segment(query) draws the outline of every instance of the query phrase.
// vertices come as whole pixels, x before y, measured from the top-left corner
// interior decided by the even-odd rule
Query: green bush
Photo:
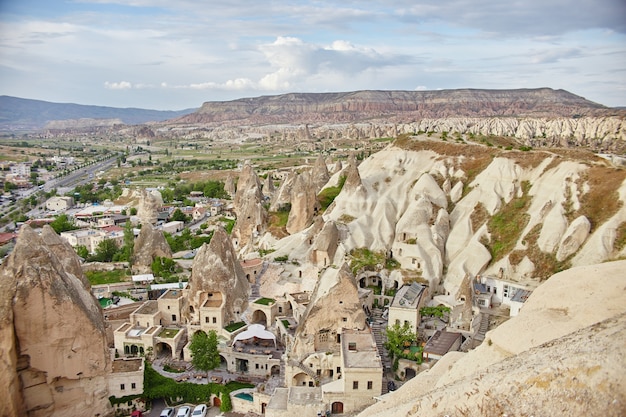
[[[320,203],[322,210],[325,211],[330,205],[341,191],[346,180],[346,176],[340,176],[337,186],[328,187],[323,189],[318,195],[318,199]]]

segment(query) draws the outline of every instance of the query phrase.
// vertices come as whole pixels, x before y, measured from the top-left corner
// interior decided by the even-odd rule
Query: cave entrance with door
[[[247,373],[249,368],[249,361],[245,359],[236,359],[236,368],[237,372]]]
[[[333,402],[331,406],[331,410],[332,414],[342,414],[343,412],[343,403],[341,402]]]

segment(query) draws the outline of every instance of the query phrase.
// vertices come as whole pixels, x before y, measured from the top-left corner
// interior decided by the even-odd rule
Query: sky
[[[626,106],[626,0],[285,0],[0,0],[0,94],[56,102],[166,110],[179,110],[198,107],[205,101],[221,101],[294,92],[334,92],[364,90],[432,90],[466,88],[503,89],[547,87],[566,90],[606,106]]]

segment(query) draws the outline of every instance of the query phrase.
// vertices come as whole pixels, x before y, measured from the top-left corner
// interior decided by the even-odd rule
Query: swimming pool
[[[235,397],[248,401],[252,402],[253,400],[253,395],[249,393],[245,393],[243,391],[242,393],[238,393],[234,395]]]

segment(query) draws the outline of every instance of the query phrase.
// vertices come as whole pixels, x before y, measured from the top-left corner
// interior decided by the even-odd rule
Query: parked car
[[[159,417],[174,417],[175,415],[175,409],[173,408],[168,408],[170,407],[163,409]]]
[[[199,405],[198,405],[194,408],[192,413],[192,417],[206,417],[207,411],[207,407],[205,404],[201,404]]]
[[[178,409],[176,416],[177,417],[190,417],[191,411],[191,407],[187,406],[183,406]]]

